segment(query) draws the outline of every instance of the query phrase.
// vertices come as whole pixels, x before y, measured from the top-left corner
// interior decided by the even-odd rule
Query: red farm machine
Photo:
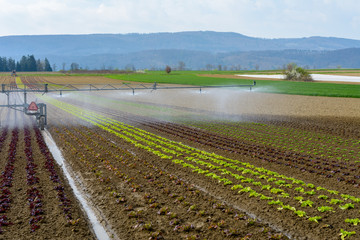
[[[23,112],[27,115],[35,116],[38,126],[43,131],[47,123],[47,111],[46,104],[42,103],[35,103],[34,101],[29,104],[27,102],[27,94],[31,92],[32,93],[47,93],[47,84],[44,85],[44,89],[27,89],[25,84],[23,88],[14,87],[12,84],[1,84],[1,93],[6,94],[7,98],[7,104],[0,105],[0,107],[5,107],[19,111]],[[21,103],[16,103],[16,100],[20,102]],[[23,99],[21,96],[23,93]]]

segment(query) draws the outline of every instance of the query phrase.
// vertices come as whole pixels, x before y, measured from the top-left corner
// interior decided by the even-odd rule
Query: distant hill
[[[123,68],[131,65],[137,68],[162,68],[165,64],[176,65],[180,61],[185,62],[187,68],[197,69],[221,65],[230,67],[239,65],[248,68],[259,66],[263,69],[268,68],[277,68],[291,61],[303,65],[322,67],[328,67],[332,65],[347,67],[360,67],[360,63],[355,53],[360,46],[360,40],[326,37],[293,38],[289,39],[267,39],[250,37],[237,33],[225,32],[198,31],[196,32],[162,33],[140,34],[101,34],[79,35],[56,35],[12,36],[0,37],[0,56],[5,56],[17,59],[23,55],[32,54],[39,58],[47,57],[52,64],[56,63],[58,71],[65,62],[67,69],[73,61],[77,63],[84,68]]]
[[[163,70],[167,64],[177,69],[180,61],[185,62],[185,68],[189,70],[200,69],[204,69],[209,70],[216,69],[221,65],[222,70],[257,69],[280,69],[288,63],[293,62],[301,66],[308,68],[335,68],[339,67],[346,68],[360,68],[360,48],[345,49],[330,51],[289,50],[236,52],[226,53],[214,53],[185,50],[153,50],[122,54],[100,54],[88,56],[74,57],[58,57],[49,58],[55,61],[76,62],[81,63],[83,68],[94,69],[92,68],[102,69],[115,68],[119,65],[121,69],[129,68]]]

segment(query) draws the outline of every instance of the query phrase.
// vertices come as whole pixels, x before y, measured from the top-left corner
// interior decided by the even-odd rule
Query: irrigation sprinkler
[[[47,84],[33,84],[29,85],[25,84],[21,87],[13,84],[1,84],[1,93],[7,94],[7,104],[3,105],[0,105],[0,107],[5,107],[19,111],[26,113],[24,114],[35,116],[38,126],[42,131],[47,124],[47,111],[46,104],[32,102],[28,105],[27,100],[27,94],[32,93],[36,93],[45,94],[51,92],[59,92],[60,96],[62,96],[64,92],[82,92],[107,91],[122,90],[127,91],[131,90],[134,96],[136,90],[152,90],[150,91],[158,90],[181,89],[198,89],[201,94],[203,89],[212,88],[249,88],[251,92],[256,83],[254,80],[252,84],[242,85],[231,85],[209,86],[189,86],[163,85],[156,83],[145,85],[147,84],[143,84],[123,83],[119,86],[115,86],[114,84],[99,85],[91,84],[65,84],[67,85],[55,84],[50,86]],[[19,104],[10,104],[10,94],[23,94],[23,103]]]
[[[171,86],[164,84],[162,85],[158,83],[148,84],[141,84],[123,83],[119,85],[109,84],[104,85],[86,84],[70,84],[64,85],[58,84],[48,89],[47,92],[59,92],[59,95],[62,96],[64,92],[82,92],[86,91],[90,92],[101,91],[111,91],[115,90],[120,91],[131,91],[134,96],[137,90],[152,90],[150,91],[158,90],[181,89],[198,89],[201,94],[203,89],[212,88],[247,88],[251,91],[256,84],[254,80],[252,84],[238,85],[211,85],[193,86],[195,85],[187,86],[181,86],[171,85]]]

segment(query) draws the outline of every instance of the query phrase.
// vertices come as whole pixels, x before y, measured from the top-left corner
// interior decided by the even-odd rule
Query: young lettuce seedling
[[[340,231],[340,234],[339,235],[341,236],[341,240],[345,240],[346,237],[349,237],[356,234],[356,232],[354,231],[351,232],[343,230],[342,228]]]
[[[323,218],[319,216],[315,216],[313,217],[309,217],[309,219],[307,220],[312,221],[318,223],[320,222],[317,222]]]
[[[320,206],[322,207],[318,207],[318,211],[321,212],[331,211],[334,209],[332,207],[326,206]]]
[[[350,209],[354,208],[354,204],[350,203],[347,203],[347,204],[340,206],[339,205],[340,209],[344,210],[349,209]]]
[[[358,218],[354,219],[346,219],[345,221],[346,223],[350,223],[356,226],[357,226],[360,221],[360,219]]]

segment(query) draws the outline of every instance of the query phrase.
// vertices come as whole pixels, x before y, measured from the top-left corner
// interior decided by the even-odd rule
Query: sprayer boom
[[[40,93],[44,94],[50,92],[59,92],[60,96],[62,96],[63,92],[75,91],[79,92],[84,91],[94,91],[123,90],[132,91],[134,96],[136,90],[149,90],[153,91],[155,90],[178,89],[198,89],[201,94],[202,89],[213,88],[211,89],[222,88],[249,88],[251,92],[256,83],[254,80],[252,84],[244,85],[232,85],[210,86],[197,86],[161,85],[156,83],[152,84],[145,84],[123,83],[119,85],[109,84],[102,85],[88,84],[79,84],[81,85],[72,84],[60,85],[62,84],[51,85],[50,90],[47,84],[32,83],[29,89],[26,84],[20,86],[19,88],[16,84],[1,84],[1,93],[7,94],[7,105],[0,105],[0,107],[5,107],[24,112],[26,114],[35,116],[39,127],[43,130],[47,123],[47,113],[46,104],[33,102],[27,105],[27,93]],[[10,104],[10,93],[23,93],[23,104]]]

